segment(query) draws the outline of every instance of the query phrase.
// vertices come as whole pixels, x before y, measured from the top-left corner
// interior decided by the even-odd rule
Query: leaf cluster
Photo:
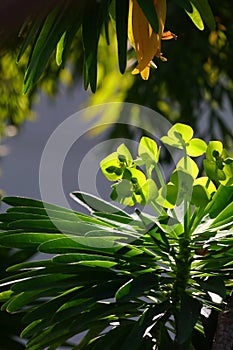
[[[178,163],[170,179],[175,188],[187,185],[196,191],[194,187],[199,185],[199,201],[184,193],[182,199],[178,196],[173,204],[170,200],[172,196],[165,198],[169,206],[156,203],[160,192],[159,185],[154,196],[145,197],[156,211],[154,215],[138,209],[132,214],[94,196],[79,192],[72,193],[71,197],[89,209],[90,214],[86,215],[50,204],[27,198],[7,197],[2,200],[10,206],[5,213],[0,215],[0,245],[8,247],[22,249],[35,249],[51,256],[42,261],[30,261],[8,267],[8,276],[0,281],[5,290],[0,296],[6,298],[2,309],[11,312],[24,312],[23,320],[26,325],[21,337],[28,338],[27,349],[55,349],[62,345],[72,349],[118,349],[120,343],[122,349],[151,349],[154,345],[159,349],[190,349],[211,348],[216,325],[216,314],[221,311],[232,289],[232,241],[233,211],[232,160],[221,153],[218,144],[205,145],[204,141],[193,138],[193,130],[186,125],[176,123],[161,140],[168,145],[184,151],[184,160]],[[104,174],[112,181],[128,180],[133,187],[135,196],[142,196],[135,187],[135,177],[141,189],[142,176],[134,172],[144,163],[155,187],[153,172],[159,161],[159,149],[154,140],[143,138],[139,146],[139,157],[134,161],[125,146],[120,146],[116,152],[105,159],[101,165]],[[206,163],[215,161],[215,170],[207,180],[194,185],[196,174],[195,162],[190,159],[199,155],[206,152]],[[218,177],[219,156],[222,162],[221,167],[228,181]],[[81,341],[73,345],[71,338],[79,333]],[[181,174],[173,175],[178,171],[192,178],[191,185]],[[208,192],[211,180],[215,183]]]

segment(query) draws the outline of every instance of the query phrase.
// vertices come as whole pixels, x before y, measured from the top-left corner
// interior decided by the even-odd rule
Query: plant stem
[[[190,207],[190,203],[187,199],[185,195],[184,197],[184,226],[185,238],[188,239],[189,239],[189,230],[190,214],[191,209]],[[184,150],[183,148],[184,156],[184,167],[187,172],[188,172],[188,158],[187,153],[186,146],[184,143]]]
[[[154,163],[154,168],[160,184],[162,188],[165,184],[164,179],[160,169],[157,163]]]
[[[177,256],[175,258],[176,263],[175,268],[175,280],[172,293],[172,299],[175,303],[179,301],[181,296],[185,291],[187,287],[190,274],[191,258],[191,251],[189,247],[189,239],[186,238],[187,234],[184,234],[179,240],[179,248]]]

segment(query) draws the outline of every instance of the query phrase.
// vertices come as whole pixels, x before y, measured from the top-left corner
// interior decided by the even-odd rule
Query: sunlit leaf
[[[158,147],[156,142],[150,138],[144,136],[144,137],[141,138],[138,149],[138,153],[141,158],[145,163],[148,161],[154,162],[157,163],[158,161],[159,152],[158,151]]]
[[[207,147],[206,143],[202,140],[197,138],[194,138],[190,140],[187,145],[187,152],[189,156],[196,157],[201,155],[205,153]]]
[[[191,0],[191,1],[196,7],[200,13],[204,21],[208,26],[210,30],[215,30],[216,26],[216,22],[208,0]]]
[[[197,165],[190,157],[186,157],[186,160],[183,156],[178,163],[177,162],[176,169],[182,169],[187,170],[190,175],[195,179],[197,176],[199,172],[198,166]]]

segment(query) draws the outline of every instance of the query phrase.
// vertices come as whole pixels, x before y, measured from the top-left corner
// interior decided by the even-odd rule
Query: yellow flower
[[[166,17],[166,0],[154,0],[154,4],[156,11],[159,25],[159,29],[158,33],[154,33],[151,26],[136,0],[130,0],[128,34],[129,39],[136,52],[138,63],[137,67],[133,70],[132,74],[136,74],[140,73],[142,78],[146,81],[148,79],[150,70],[150,65],[152,60],[155,56],[159,58],[163,61],[168,60],[162,56],[161,49],[161,39],[167,40],[176,37],[175,35],[170,32],[164,32],[164,28]]]

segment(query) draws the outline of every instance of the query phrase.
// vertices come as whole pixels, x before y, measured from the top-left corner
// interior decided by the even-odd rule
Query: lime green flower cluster
[[[101,161],[100,166],[103,173],[108,180],[113,181],[111,198],[126,206],[132,206],[138,203],[141,205],[150,205],[156,210],[161,211],[161,208],[171,209],[181,205],[185,202],[196,207],[205,206],[210,200],[220,184],[229,186],[233,184],[233,159],[229,157],[221,142],[217,141],[212,141],[207,145],[203,140],[193,137],[193,129],[188,125],[177,123],[169,129],[166,136],[161,137],[160,141],[169,148],[177,148],[182,151],[182,155],[170,177],[168,183],[165,183],[164,177],[159,163],[160,149],[155,141],[147,137],[142,137],[139,143],[138,150],[138,157],[134,160],[128,148],[123,144],[118,147],[116,152],[114,152]],[[198,177],[199,171],[197,164],[192,158],[201,156],[206,153],[206,158],[203,163],[206,175]]]

